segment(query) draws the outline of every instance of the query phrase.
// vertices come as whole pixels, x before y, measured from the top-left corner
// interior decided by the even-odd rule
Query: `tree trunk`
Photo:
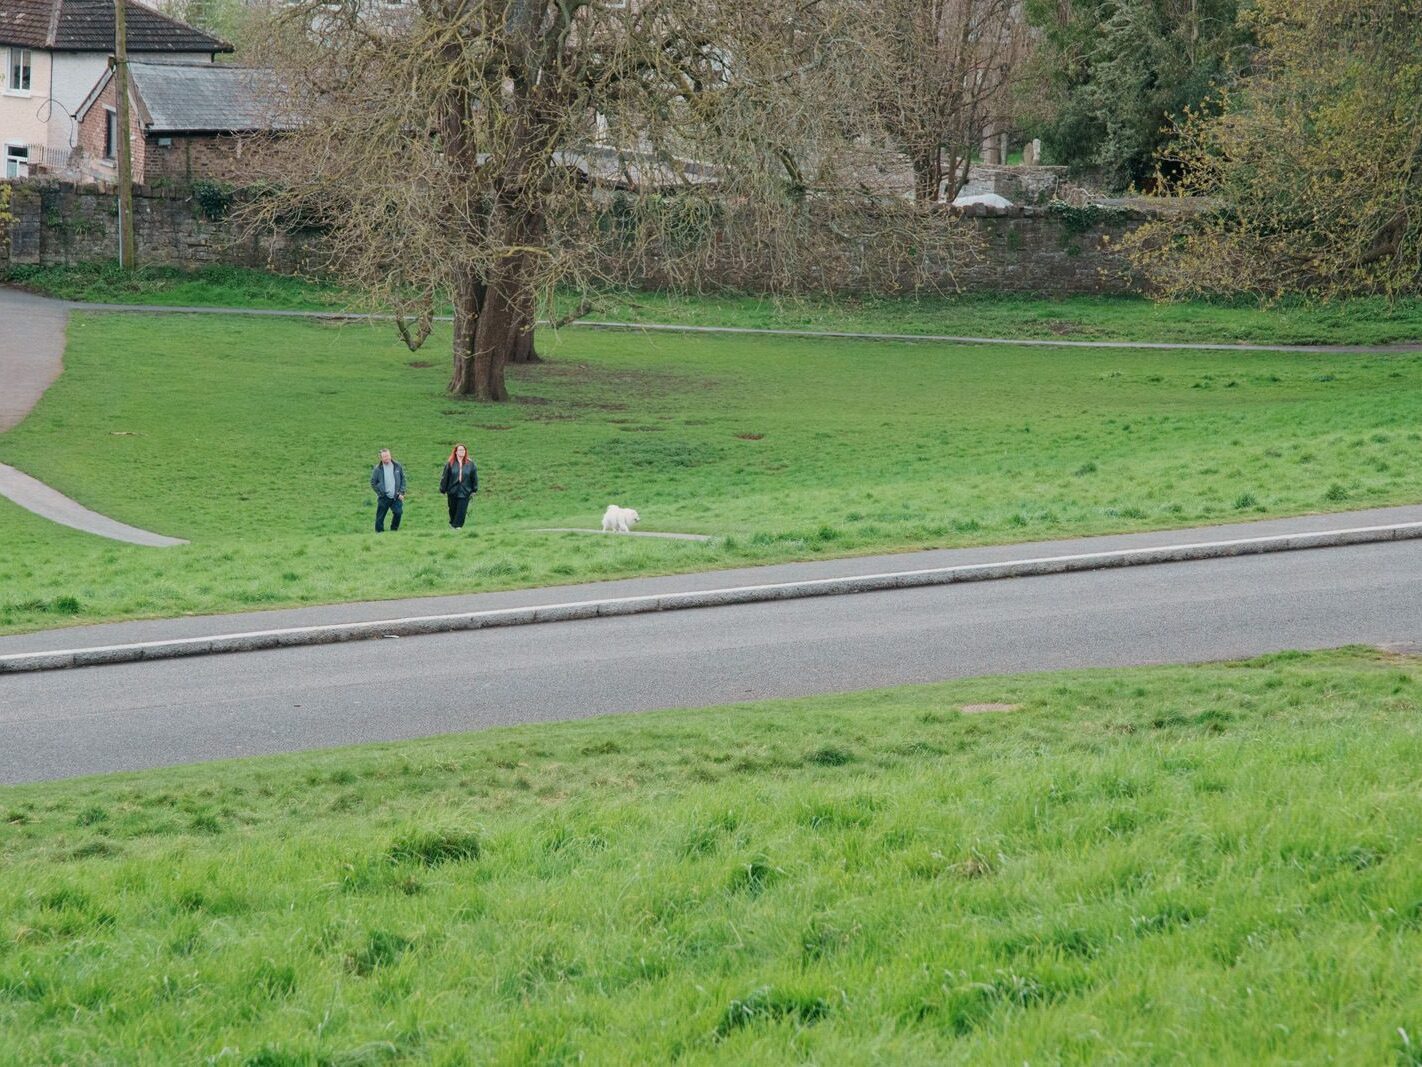
[[[912,163],[914,173],[915,199],[922,203],[937,203],[942,176],[942,149],[934,148],[914,153]]]
[[[516,308],[519,318],[519,329],[508,361],[517,364],[524,364],[541,362],[534,345],[534,336],[536,312],[536,295],[532,287],[525,282],[517,296]],[[541,211],[530,211],[522,221],[523,243],[527,248],[540,243],[546,238],[546,220]],[[521,266],[526,270],[532,266],[527,252],[521,258]]]
[[[534,340],[534,327],[521,328],[508,361],[513,364],[525,364],[542,363],[542,358],[536,351]]]
[[[465,393],[481,401],[503,402],[509,399],[503,372],[511,357],[520,332],[521,320],[519,309],[521,281],[518,271],[504,265],[491,280],[475,333],[473,351],[473,388]]]
[[[479,400],[500,402],[509,399],[503,371],[509,362],[538,362],[533,343],[533,312],[535,295],[529,283],[527,253],[516,253],[506,257],[487,282],[472,275],[456,279],[455,318],[452,356],[453,371],[449,386],[450,393]]]
[[[510,364],[528,364],[542,362],[541,357],[537,354],[534,341],[535,321],[535,295],[530,287],[525,286],[518,299],[518,308],[520,324],[509,359]]]
[[[475,344],[483,306],[486,300],[487,289],[482,280],[470,270],[463,270],[455,277],[454,292],[454,325],[452,351],[452,376],[447,390],[454,395],[470,395],[474,393],[475,370],[474,365]]]
[[[507,251],[498,258],[486,278],[476,278],[471,272],[455,277],[456,300],[451,393],[493,403],[509,400],[504,373],[507,363],[535,361],[532,327],[536,302],[531,276],[534,265],[529,249],[539,247],[547,231],[543,211],[529,177],[545,141],[532,109],[525,99],[523,108],[515,108],[510,136],[514,144],[499,191],[495,195],[486,225]],[[475,107],[466,93],[455,93],[446,108],[443,131],[451,158],[457,158],[471,174],[480,166],[468,119]],[[515,82],[516,98],[521,87]],[[523,18],[529,15],[519,6]]]
[[[967,149],[950,149],[949,160],[943,168],[943,173],[946,180],[943,191],[944,202],[951,204],[967,184],[971,165],[971,152]]]

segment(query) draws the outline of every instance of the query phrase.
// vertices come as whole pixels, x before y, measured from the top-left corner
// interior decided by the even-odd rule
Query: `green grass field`
[[[67,266],[15,266],[10,269],[6,281],[33,291],[65,299],[102,303],[159,304],[166,306],[204,306],[293,310],[341,310],[351,303],[351,297],[334,286],[310,280],[246,268],[213,266],[193,270],[148,266],[121,272],[116,263]]]
[[[1224,665],[985,679],[913,689],[589,721],[411,743],[0,790],[0,1063],[236,1065],[762,1063],[1419,1064],[1422,1020],[1422,662],[1349,651]],[[1018,710],[967,714],[964,705],[1019,704]]]
[[[1269,306],[1199,302],[1158,304],[1139,297],[1076,297],[1056,299],[982,295],[933,295],[824,299],[776,299],[730,295],[679,296],[660,293],[631,293],[605,297],[589,317],[613,321],[970,336],[1190,342],[1338,343],[1374,344],[1422,340],[1422,300],[1357,299],[1321,305],[1302,303]],[[10,280],[36,290],[75,300],[168,305],[330,310],[353,306],[356,302],[334,286],[247,269],[214,266],[195,271],[150,267],[124,274],[112,266],[14,267]],[[560,300],[560,313],[568,313],[578,302],[570,296]]]
[[[486,407],[445,396],[445,338],[413,357],[381,327],[213,316],[130,317],[83,313],[72,320],[64,374],[22,426],[0,437],[0,458],[117,519],[193,541],[171,551],[131,547],[64,530],[0,500],[0,629],[15,630],[84,621],[472,591],[825,556],[1168,527],[1422,500],[1422,355],[1352,356],[1068,350],[569,332],[545,343],[549,364],[513,371],[514,404]],[[448,531],[436,475],[454,439],[468,441],[482,473],[472,529]],[[412,480],[405,528],[398,537],[373,537],[369,466],[388,443]],[[717,534],[712,544],[531,534],[533,526],[593,526],[610,501],[640,509],[644,528]]]

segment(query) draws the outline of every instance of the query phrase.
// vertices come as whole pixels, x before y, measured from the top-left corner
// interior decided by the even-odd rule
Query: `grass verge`
[[[1010,295],[968,294],[822,298],[772,298],[726,294],[679,295],[635,292],[605,296],[589,317],[620,322],[1049,339],[1165,342],[1376,344],[1422,340],[1422,300],[1355,299],[1324,304],[1289,302],[1274,304],[1207,302],[1158,303],[1136,296],[1081,296],[1055,299]],[[110,303],[263,308],[289,310],[344,310],[359,302],[333,285],[243,268],[207,267],[192,271],[168,267],[146,267],[127,273],[110,264],[63,267],[15,267],[8,278],[33,290],[68,299]],[[560,315],[571,311],[578,299],[568,295],[558,301]]]
[[[7,1062],[308,1064],[691,1063],[1415,1063],[1422,1005],[1422,663],[1345,650],[1220,665],[997,678],[871,693],[493,731],[478,735],[0,790],[0,1047]]]
[[[216,316],[80,316],[71,320],[65,372],[22,426],[0,437],[0,457],[107,515],[194,542],[171,550],[138,549],[65,530],[0,500],[0,630],[36,629],[71,622],[464,592],[913,548],[1032,540],[1411,502],[1422,497],[1422,467],[1409,459],[1422,441],[1422,355],[1354,356],[1023,349],[729,337],[636,336],[565,332],[545,346],[550,363],[513,372],[514,404],[485,407],[444,396],[443,334],[415,358],[380,327]],[[383,444],[405,463],[412,491],[400,536],[372,537],[368,467]],[[482,490],[463,534],[448,530],[436,490],[439,466],[454,440],[466,441],[480,465]],[[609,502],[639,508],[646,528],[720,535],[709,544],[533,534],[533,526],[593,526]]]
[[[351,303],[350,296],[334,286],[307,279],[247,268],[208,265],[191,271],[175,267],[145,266],[124,272],[114,263],[63,266],[11,266],[5,281],[42,294],[69,300],[104,303],[295,310],[343,310]]]

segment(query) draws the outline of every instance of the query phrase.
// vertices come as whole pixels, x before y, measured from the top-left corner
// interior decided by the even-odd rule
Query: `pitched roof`
[[[283,107],[284,95],[273,71],[205,63],[150,63],[129,61],[128,65],[131,93],[146,133],[240,132],[293,129],[297,123]],[[112,71],[105,72],[77,112],[81,121],[112,79]]]
[[[114,44],[115,7],[112,0],[0,0],[0,44],[65,51],[88,51],[111,52]],[[132,53],[232,52],[232,46],[213,36],[133,0],[125,0],[127,46]]]

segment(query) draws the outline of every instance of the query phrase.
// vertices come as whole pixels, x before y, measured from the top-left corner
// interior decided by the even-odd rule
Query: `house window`
[[[103,151],[103,160],[112,161],[116,158],[116,152],[118,136],[117,117],[116,111],[111,108],[105,108],[104,146]]]
[[[10,92],[29,94],[31,87],[31,53],[29,49],[13,47],[8,50],[8,59],[5,89]]]
[[[5,147],[4,168],[4,174],[7,179],[26,178],[29,173],[29,151],[28,146],[8,143]]]

